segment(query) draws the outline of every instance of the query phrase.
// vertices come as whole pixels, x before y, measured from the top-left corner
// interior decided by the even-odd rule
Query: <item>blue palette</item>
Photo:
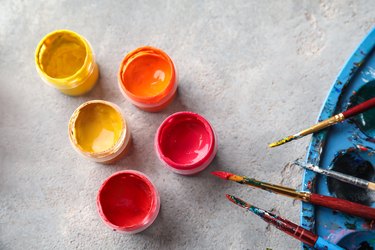
[[[365,178],[371,181],[375,182],[375,138],[373,134],[375,123],[371,126],[367,123],[359,124],[360,118],[350,119],[313,135],[306,158],[307,162],[325,169],[334,169],[339,172],[342,165],[346,165],[342,170],[353,171],[358,170],[358,177]],[[362,42],[347,62],[335,81],[321,110],[318,121],[324,120],[347,109],[355,99],[361,98],[358,94],[369,93],[368,89],[373,84],[375,89],[375,27]],[[347,249],[375,249],[375,222],[348,215],[326,208],[315,206],[302,202],[301,225],[305,228],[314,232],[320,236]],[[305,169],[304,173],[302,190],[346,199],[370,206],[375,208],[375,192],[345,185],[332,179]],[[302,249],[312,249],[304,244]],[[375,97],[375,90],[371,96]]]

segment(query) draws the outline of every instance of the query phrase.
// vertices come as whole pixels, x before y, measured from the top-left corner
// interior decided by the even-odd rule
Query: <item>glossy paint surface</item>
[[[361,153],[353,150],[348,151],[340,152],[334,160],[333,164],[331,169],[333,170],[366,180],[370,181],[374,181],[375,177],[375,170],[371,162],[361,157]],[[358,187],[352,185],[332,178],[327,178],[328,190],[337,197],[366,205],[371,205],[372,202],[375,202],[375,198],[370,195],[373,191]]]
[[[211,141],[210,135],[205,126],[199,120],[187,118],[188,119],[175,120],[172,124],[167,125],[162,132],[169,135],[162,138],[160,146],[163,153],[167,157],[177,164],[191,164],[196,162],[202,159],[206,156],[208,152],[210,147]]]
[[[120,137],[124,126],[121,115],[111,106],[101,103],[92,103],[85,106],[80,110],[75,122],[75,135],[77,143],[84,151],[97,153],[105,151],[111,148],[116,144]]]
[[[130,62],[123,74],[123,78],[125,86],[130,92],[137,96],[141,96],[150,97],[157,95],[166,89],[171,78],[171,68],[167,61],[163,58],[158,55],[154,54],[149,54],[145,53],[139,55]]]
[[[189,112],[178,112],[167,118],[161,125],[158,130],[155,143],[156,149],[159,154],[160,158],[172,167],[183,170],[187,170],[201,167],[204,164],[208,164],[212,159],[215,153],[216,145],[214,133],[209,123],[201,116],[195,113]]]
[[[363,133],[372,138],[375,138],[375,108],[373,108],[365,112],[354,117],[353,118],[354,121]],[[360,103],[370,99],[374,97],[375,95],[375,80],[369,82],[362,87],[351,97],[350,102],[350,106],[354,106]]]
[[[166,53],[159,49],[153,47],[145,46],[134,50],[127,54],[121,63],[118,75],[118,84],[120,89],[126,98],[139,108],[147,111],[154,112],[159,111],[169,105],[175,96],[177,85],[177,78],[174,65],[170,57]]]
[[[74,74],[83,66],[86,55],[86,49],[84,44],[77,38],[68,33],[62,33],[60,34],[56,34],[46,39],[45,44],[46,44],[41,55],[41,67],[44,69],[45,73],[54,78],[64,78],[70,76]]]
[[[109,180],[101,191],[100,197],[100,201],[102,205],[103,212],[110,222],[120,227],[130,227],[142,223],[148,214],[151,207],[153,197],[150,187],[138,176],[131,174],[123,174],[114,177]]]
[[[127,171],[118,172],[108,178],[102,185],[99,190],[97,198],[97,202],[99,213],[106,224],[114,229],[131,233],[138,232],[149,226],[155,219],[159,211],[160,202],[158,193],[155,187],[147,177],[138,171],[127,170]]]
[[[69,30],[58,30],[48,34],[41,40],[36,49],[35,54],[35,61],[37,70],[42,79],[47,83],[51,85],[63,93],[68,95],[75,96],[83,94],[92,89],[98,79],[99,73],[98,65],[96,64],[92,49],[85,38],[74,32]]]

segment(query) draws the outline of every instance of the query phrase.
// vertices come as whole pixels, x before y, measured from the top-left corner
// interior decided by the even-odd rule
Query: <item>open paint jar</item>
[[[172,102],[176,94],[177,86],[177,79],[175,67],[169,56],[164,52],[159,49],[147,46],[139,48],[126,55],[121,64],[118,75],[118,84],[121,91],[130,102],[139,108],[146,111],[155,112],[162,110]]]
[[[104,163],[112,163],[124,156],[130,147],[131,135],[125,119],[124,119],[118,106],[110,102],[99,100],[93,100],[82,104],[75,110],[70,119],[69,126],[69,137],[74,149],[82,155],[94,161]]]
[[[92,89],[98,78],[99,72],[97,64],[96,65],[93,52],[88,42],[81,36],[73,31],[65,30],[58,30],[48,34],[41,40],[36,49],[35,56],[36,69],[43,80],[65,94],[73,96],[80,95],[85,93]]]
[[[97,208],[102,219],[111,229],[127,233],[136,233],[144,230],[152,224],[158,215],[160,208],[160,199],[159,194],[156,188],[149,178],[140,172],[131,170],[127,170],[125,171],[117,172],[104,181],[99,190],[97,197]]]
[[[198,114],[191,112],[178,112],[166,118],[158,129],[155,139],[155,148],[158,156],[167,168],[177,173],[185,175],[191,175],[199,172],[205,169],[215,157],[217,150],[217,141],[215,133],[211,125],[205,118]]]

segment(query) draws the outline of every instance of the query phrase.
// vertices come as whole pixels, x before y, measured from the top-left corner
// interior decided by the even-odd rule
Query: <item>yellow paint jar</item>
[[[75,150],[82,155],[94,161],[102,163],[112,163],[118,160],[126,154],[130,148],[131,136],[130,131],[124,118],[118,106],[110,102],[99,100],[93,100],[82,104],[75,110],[70,119],[68,129],[70,141]]]
[[[48,34],[41,40],[36,49],[35,54],[35,61],[37,71],[41,77],[47,84],[51,85],[65,94],[73,96],[84,94],[93,88],[98,78],[99,72],[98,65],[96,64],[93,52],[88,42],[81,36],[73,31],[65,30],[58,30]]]

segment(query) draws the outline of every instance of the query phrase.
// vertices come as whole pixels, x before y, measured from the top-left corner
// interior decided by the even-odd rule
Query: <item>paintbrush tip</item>
[[[231,177],[229,176],[233,176],[234,175],[228,172],[220,171],[213,171],[215,172],[211,172],[211,174],[216,176],[222,179],[227,180]]]
[[[240,199],[232,195],[226,194],[226,198],[233,203],[241,207],[246,208],[250,208],[251,206],[251,205]]]
[[[274,142],[272,143],[271,143],[267,146],[270,148],[276,147],[278,145]]]
[[[293,136],[289,136],[284,138],[280,140],[269,144],[268,147],[271,148],[279,146],[291,141],[297,138],[295,135],[291,135]]]

